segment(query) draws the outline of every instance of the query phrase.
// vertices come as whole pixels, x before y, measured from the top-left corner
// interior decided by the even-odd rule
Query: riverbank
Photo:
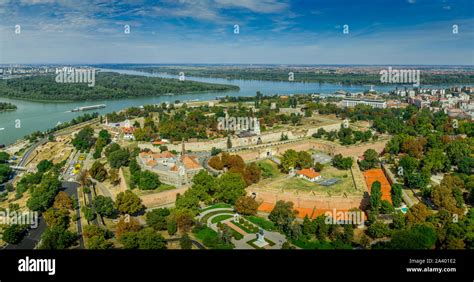
[[[17,106],[15,104],[9,103],[0,103],[0,113],[3,112],[9,111],[13,111],[17,110]]]
[[[185,80],[219,84],[235,84],[240,89],[233,91],[206,91],[201,93],[152,96],[114,99],[107,99],[90,101],[58,102],[58,100],[42,102],[37,102],[0,97],[0,102],[14,103],[19,108],[15,111],[3,112],[0,121],[0,128],[4,128],[0,137],[0,144],[11,144],[35,131],[44,131],[55,126],[58,122],[64,123],[83,114],[79,112],[70,112],[74,108],[99,104],[106,104],[107,108],[93,110],[101,115],[122,110],[128,108],[152,104],[173,103],[177,100],[181,102],[196,101],[211,101],[223,96],[236,97],[253,97],[258,90],[265,95],[292,95],[296,93],[305,94],[317,93],[324,96],[339,90],[355,93],[367,91],[370,86],[344,86],[336,84],[288,82],[280,82],[237,80],[230,80],[215,78],[203,78],[193,77],[187,74]],[[125,69],[101,69],[99,71],[150,77],[178,78],[172,75],[154,74]],[[377,92],[388,92],[395,89],[394,84],[374,87]],[[14,126],[17,120],[21,121],[21,127]]]

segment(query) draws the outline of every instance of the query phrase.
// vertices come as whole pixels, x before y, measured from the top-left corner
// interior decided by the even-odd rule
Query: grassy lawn
[[[138,196],[151,194],[158,193],[170,190],[176,189],[176,187],[175,186],[162,183],[161,183],[159,187],[153,190],[142,190],[138,188],[138,187],[134,189],[135,194],[139,195]]]
[[[219,241],[219,237],[217,232],[216,232],[210,228],[206,227],[199,229],[199,231],[195,232],[193,231],[194,234],[196,238],[200,241],[207,247],[213,249],[232,249],[234,246],[231,244],[223,244],[223,243]]]
[[[262,172],[262,177],[265,178],[271,178],[269,179],[275,178],[280,175],[281,175],[281,173],[279,169],[277,164],[270,160],[262,160],[264,161],[260,161],[256,162],[259,167],[261,168]]]
[[[212,223],[216,223],[230,218],[234,216],[230,214],[223,214],[218,216],[217,216],[212,219],[211,222]]]
[[[241,240],[244,236],[242,234],[230,227],[229,228],[229,229],[233,238],[236,240]]]
[[[222,208],[229,208],[233,207],[229,204],[223,203],[220,203],[213,205],[205,208],[200,211],[201,213],[206,211],[208,210]]]
[[[356,195],[361,193],[361,191],[357,191],[354,186],[350,170],[339,170],[331,166],[327,165],[322,171],[321,173],[323,180],[335,178],[340,180],[332,186],[324,186],[296,177],[286,178],[280,178],[277,180],[268,184],[267,187],[280,190],[299,190],[313,193],[325,196],[341,196],[345,194],[348,195]]]
[[[202,216],[201,222],[205,224],[206,224],[209,218],[213,216],[218,214],[227,215],[231,215],[231,216],[233,215],[232,212],[228,211],[212,211],[214,212],[210,212],[203,217]]]
[[[258,231],[258,227],[246,220],[244,220],[248,223],[245,225],[240,223],[240,222],[233,220],[232,223],[240,228],[247,233],[251,234],[253,233],[257,233]],[[253,226],[255,228],[250,227],[249,225]]]
[[[122,167],[123,173],[125,180],[127,188],[130,189],[131,185],[131,175],[130,171],[128,167]]]
[[[195,233],[197,239],[201,240],[199,241],[205,241],[203,240],[209,237],[214,237],[218,235],[217,232],[216,232],[210,228],[206,227]]]
[[[262,248],[261,248],[254,244],[258,239],[256,238],[254,239],[253,239],[247,242],[247,244],[251,245],[253,248],[258,249],[264,249]],[[273,246],[276,244],[270,240],[266,238],[264,238],[265,240],[269,245],[269,246]]]
[[[291,243],[298,247],[302,249],[324,249],[328,250],[330,249],[334,249],[334,248],[330,243],[326,242],[321,242],[317,240],[308,241],[306,240],[292,240]]]
[[[245,216],[245,219],[264,229],[264,230],[271,231],[276,231],[277,229],[273,222],[270,221],[260,217],[254,216]]]
[[[176,189],[176,187],[172,185],[161,183],[161,185],[156,189],[154,191],[160,192]]]

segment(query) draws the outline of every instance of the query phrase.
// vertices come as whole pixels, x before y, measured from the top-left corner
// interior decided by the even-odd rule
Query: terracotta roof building
[[[151,151],[144,151],[139,154],[139,162],[144,168],[149,170],[158,174],[162,182],[168,184],[176,186],[181,186],[190,184],[194,175],[203,169],[197,156],[185,155],[178,156],[168,151],[166,151],[159,153]]]
[[[296,172],[296,174],[300,177],[312,182],[314,182],[320,179],[321,179],[321,175],[312,168],[306,168],[308,169],[303,169]]]

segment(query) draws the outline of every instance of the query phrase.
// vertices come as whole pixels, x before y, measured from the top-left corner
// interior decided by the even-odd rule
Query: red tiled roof
[[[159,159],[162,158],[172,158],[176,156],[172,153],[168,151],[165,151],[161,153],[155,153],[153,154],[153,158]]]
[[[191,156],[190,156],[185,155],[181,157],[181,159],[183,163],[187,170],[188,169],[196,169],[201,168],[201,166],[198,161],[197,161],[195,157]]]
[[[122,130],[124,133],[129,134],[133,133],[135,129],[134,127],[123,127]]]
[[[303,175],[311,179],[317,177],[321,175],[317,172],[313,170],[315,169],[310,168],[308,169],[303,169],[296,172],[296,174],[301,175]]]

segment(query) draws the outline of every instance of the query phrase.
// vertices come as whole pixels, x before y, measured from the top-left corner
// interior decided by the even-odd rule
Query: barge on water
[[[70,111],[74,112],[85,111],[97,109],[104,108],[107,106],[105,104],[101,104],[99,105],[85,106],[81,107],[77,107]]]

